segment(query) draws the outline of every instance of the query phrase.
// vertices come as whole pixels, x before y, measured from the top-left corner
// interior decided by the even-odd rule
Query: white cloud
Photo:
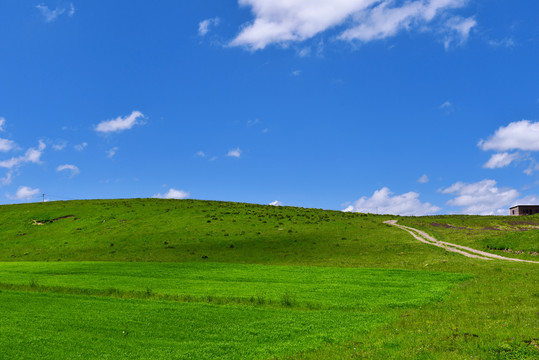
[[[487,168],[497,168],[506,166],[517,160],[522,160],[529,161],[530,165],[523,173],[530,175],[539,168],[535,159],[531,155],[521,152],[534,152],[539,151],[539,122],[532,122],[528,120],[520,120],[522,121],[513,122],[506,126],[499,127],[493,135],[489,136],[486,140],[483,139],[479,141],[478,146],[485,151],[493,150],[501,153],[494,154],[484,166]],[[512,154],[506,152],[510,150],[518,150]]]
[[[75,11],[74,4],[70,3],[66,5],[61,7],[58,7],[53,10],[42,4],[38,5],[36,5],[36,8],[41,12],[44,17],[46,22],[51,22],[55,20],[59,16],[63,14],[65,14],[70,17],[74,15]]]
[[[487,168],[492,169],[505,167],[509,165],[514,161],[520,158],[521,157],[519,153],[509,153],[505,152],[503,153],[497,153],[492,155],[488,162],[483,165],[484,168]]]
[[[0,152],[7,152],[15,148],[16,148],[16,144],[12,141],[7,139],[0,138]]]
[[[490,40],[489,39],[488,44],[494,47],[504,47],[508,48],[513,47],[516,45],[513,39],[511,38],[503,38],[505,39],[495,40]]]
[[[468,183],[458,182],[445,189],[439,191],[444,194],[452,194],[457,196],[447,202],[448,205],[461,207],[464,214],[495,215],[506,214],[513,201],[520,195],[517,190],[510,188],[499,188],[495,180],[486,179],[476,183]]]
[[[425,30],[426,26],[442,14],[446,15],[449,10],[463,7],[467,4],[468,0],[414,0],[403,2],[397,2],[392,0],[239,0],[239,5],[250,7],[255,16],[254,22],[244,26],[236,38],[230,42],[230,46],[245,46],[253,50],[263,49],[271,43],[284,44],[310,39],[323,31],[342,25],[346,28],[337,37],[342,40],[367,42],[396,35],[400,30],[410,30],[414,28]],[[474,20],[453,17],[454,20],[434,25],[460,34],[460,38],[467,37],[471,28],[475,25]]]
[[[440,109],[443,109],[450,108],[454,105],[449,101],[448,101],[444,102],[444,103],[440,105]]]
[[[67,142],[63,141],[63,142],[57,144],[53,144],[52,147],[54,150],[59,151],[63,150],[67,145]]]
[[[199,36],[205,36],[209,31],[211,27],[214,27],[218,25],[220,21],[221,20],[217,17],[213,18],[202,20],[199,24],[198,31]]]
[[[523,121],[513,122],[503,128],[503,126],[496,130],[494,134],[490,136],[487,140],[482,140],[477,144],[481,149],[486,151],[490,150],[501,151],[513,150],[534,151],[539,151],[539,122],[531,122],[527,120],[521,120]]]
[[[532,175],[534,172],[539,170],[539,163],[537,163],[535,159],[531,159],[530,164],[527,169],[526,168],[523,172],[527,175]]]
[[[194,155],[201,158],[207,158],[209,162],[217,160],[217,156],[211,156],[208,154],[202,151],[199,151]]]
[[[116,152],[120,149],[118,147],[115,147],[111,148],[111,149],[107,151],[107,158],[111,158],[115,156]]]
[[[0,117],[0,130],[1,132],[5,131],[4,127],[5,125],[6,119],[2,117]]]
[[[512,204],[510,207],[518,205],[535,205],[539,204],[539,196],[533,195],[529,195],[524,197],[513,201],[511,204]]]
[[[24,163],[40,163],[40,158],[46,146],[44,142],[40,140],[39,144],[37,149],[31,148],[26,151],[24,155],[17,157],[12,157],[11,159],[0,161],[0,167],[11,169]]]
[[[242,153],[241,149],[239,147],[231,150],[225,155],[229,157],[234,157],[239,158],[241,157],[241,153]]]
[[[283,206],[283,203],[277,200],[274,201],[270,203],[269,204],[269,205],[274,206]]]
[[[87,142],[83,142],[83,143],[75,145],[74,148],[75,150],[79,151],[83,151],[88,145],[88,143]]]
[[[80,171],[78,167],[74,165],[66,164],[64,165],[62,165],[58,166],[56,170],[57,172],[64,171],[66,170],[71,172],[70,176],[72,177],[80,173]]]
[[[344,210],[346,212],[356,212],[369,213],[388,214],[408,216],[422,216],[436,213],[442,209],[429,203],[422,203],[419,199],[419,194],[415,192],[410,192],[400,195],[392,196],[392,192],[387,187],[383,187],[382,189],[376,190],[371,197],[362,197]]]
[[[293,72],[292,70],[292,75],[295,76],[299,76],[301,74],[301,70],[294,70]]]
[[[6,195],[9,199],[16,200],[29,200],[36,197],[39,194],[40,190],[36,188],[37,189],[33,189],[29,187],[25,186],[20,186],[17,191],[15,195]]]
[[[428,183],[429,181],[429,177],[425,174],[421,176],[417,181],[420,183],[425,184],[423,183]]]
[[[171,188],[170,188],[168,192],[164,194],[160,194],[160,193],[153,195],[153,198],[172,199],[184,199],[189,197],[190,195],[189,193],[182,190],[178,190]]]
[[[310,55],[311,53],[311,48],[307,47],[305,47],[298,51],[298,55],[301,57],[306,57]]]
[[[261,123],[260,119],[257,118],[253,120],[247,120],[247,126],[249,127],[257,125]]]
[[[13,171],[11,168],[7,173],[5,177],[1,178],[0,181],[2,184],[3,185],[7,185],[12,183],[13,175]]]
[[[444,42],[444,46],[446,49],[450,48],[452,44],[462,45],[466,42],[469,36],[471,29],[477,25],[477,21],[473,18],[469,18],[453,17],[447,21],[446,26],[446,37]]]
[[[121,116],[115,119],[111,120],[104,121],[98,124],[96,128],[96,131],[104,133],[119,132],[130,129],[134,126],[138,124],[143,124],[143,122],[137,119],[145,117],[141,112],[137,111],[133,111],[130,115],[122,118]]]

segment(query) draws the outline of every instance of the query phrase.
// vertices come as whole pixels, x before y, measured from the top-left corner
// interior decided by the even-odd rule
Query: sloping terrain
[[[536,359],[539,355],[539,265],[470,258],[419,241],[402,230],[382,222],[392,219],[443,241],[510,257],[536,260],[538,216],[524,218],[451,216],[410,218],[286,207],[190,200],[126,199],[58,202],[0,206],[0,301],[4,310],[0,346],[10,350],[10,358],[55,358],[69,356],[84,358],[243,358],[346,359],[350,358],[409,359],[423,358],[444,359],[480,358],[507,359]]]

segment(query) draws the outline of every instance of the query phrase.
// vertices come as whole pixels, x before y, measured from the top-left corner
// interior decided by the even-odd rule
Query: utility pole
[[[43,200],[41,201],[45,202],[45,195],[43,192],[42,196]]]

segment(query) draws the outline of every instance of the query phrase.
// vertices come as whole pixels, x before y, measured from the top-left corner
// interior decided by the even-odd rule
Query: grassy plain
[[[354,335],[371,329],[377,325],[389,321],[392,314],[384,313],[329,311],[309,311],[281,309],[151,300],[108,298],[79,295],[75,296],[62,294],[3,291],[0,298],[3,315],[0,337],[2,356],[7,359],[105,359],[247,359],[280,357],[319,347],[325,343],[341,342]]]
[[[102,294],[117,294],[121,296],[152,297],[204,302],[215,302],[278,306],[283,304],[287,307],[310,309],[324,309],[357,311],[361,310],[384,309],[388,307],[415,307],[434,301],[441,301],[452,283],[470,278],[462,275],[400,270],[319,267],[244,265],[212,263],[165,263],[69,262],[63,263],[35,262],[0,263],[0,279],[9,279],[9,285],[29,285],[29,290],[41,288],[74,293],[80,292]]]
[[[23,334],[34,325],[39,330],[64,319],[88,314],[93,302],[107,304],[119,314],[118,322],[88,325],[88,337],[98,339],[95,333],[120,330],[121,324],[141,312],[137,307],[170,306],[183,316],[202,314],[210,307],[214,317],[212,335],[203,331],[193,341],[200,342],[200,349],[213,348],[206,338],[217,341],[225,354],[245,354],[244,358],[337,359],[374,358],[401,359],[535,359],[539,357],[539,269],[538,265],[471,259],[420,243],[402,230],[383,224],[384,220],[398,218],[400,223],[421,229],[440,239],[504,255],[535,260],[539,218],[481,217],[456,216],[409,218],[308,209],[188,200],[133,199],[63,202],[2,206],[0,210],[0,266],[1,300],[10,310],[9,331],[0,333],[0,347],[9,346],[17,335],[23,344],[10,358],[24,358],[33,347],[27,343],[35,340],[35,351],[39,351],[40,334]],[[293,320],[300,313],[305,317],[298,329],[308,329],[308,334],[293,331],[284,343],[279,343],[264,317]],[[238,349],[234,339],[225,337],[227,324],[247,330],[258,318],[262,325],[247,339],[238,341],[263,350],[259,353]],[[55,300],[74,308],[74,313],[45,316],[27,309],[25,303],[38,307]],[[152,347],[130,339],[124,350],[117,353],[136,359],[134,348],[139,345],[149,352]],[[101,359],[112,344],[123,346],[121,342],[100,343],[99,352],[88,351]],[[149,324],[157,329],[169,319],[160,319],[156,309]],[[168,339],[156,347],[155,359],[167,353]],[[245,314],[244,321],[234,322],[232,314],[241,310]],[[204,327],[205,314],[192,323]],[[76,339],[66,335],[66,342],[76,343]],[[174,354],[188,359],[190,352]],[[78,344],[88,344],[84,335]],[[59,346],[57,351],[70,348]],[[165,339],[156,335],[153,340]]]

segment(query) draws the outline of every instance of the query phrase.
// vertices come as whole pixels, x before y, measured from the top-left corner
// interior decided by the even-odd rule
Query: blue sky
[[[2,0],[0,8],[0,204],[40,201],[44,192],[46,200],[105,198],[161,197],[206,199],[410,215],[455,213],[506,214],[509,206],[519,203],[539,203],[538,155],[539,143],[539,28],[536,23],[539,5],[536,1],[413,0],[409,1],[370,0],[106,1],[50,1]]]

